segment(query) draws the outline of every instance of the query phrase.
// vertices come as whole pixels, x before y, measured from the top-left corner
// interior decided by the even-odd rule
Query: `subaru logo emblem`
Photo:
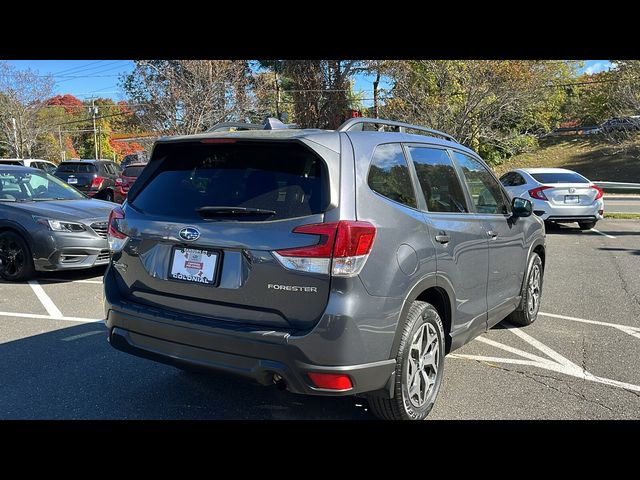
[[[179,232],[179,236],[183,239],[187,241],[193,241],[197,240],[200,236],[200,234],[199,230],[194,227],[183,227]]]
[[[575,188],[569,188],[569,193],[575,193]]]

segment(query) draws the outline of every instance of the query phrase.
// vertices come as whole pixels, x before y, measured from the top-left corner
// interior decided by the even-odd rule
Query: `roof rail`
[[[260,130],[264,128],[264,126],[260,124],[247,123],[239,122],[222,122],[214,125],[206,131],[207,133],[214,132],[232,131],[232,129],[239,130]]]
[[[268,116],[262,124],[235,122],[223,122],[216,124],[207,130],[206,133],[217,132],[226,132],[240,130],[266,130],[287,129],[289,127],[278,119]]]
[[[357,117],[346,121],[336,130],[340,132],[355,131],[363,131],[363,126],[367,124],[398,127],[398,132],[405,133],[407,129],[411,129],[442,137],[447,140],[457,143],[460,143],[452,136],[440,131],[417,125],[397,121],[373,118]]]

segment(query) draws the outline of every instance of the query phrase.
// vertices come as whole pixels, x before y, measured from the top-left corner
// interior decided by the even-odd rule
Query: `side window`
[[[524,178],[519,174],[515,172],[513,172],[513,180],[512,185],[515,186],[520,186],[526,184],[526,182]]]
[[[463,173],[468,188],[477,212],[488,214],[504,214],[508,213],[508,208],[499,184],[482,164],[472,157],[456,152],[453,154]]]
[[[103,166],[108,175],[115,175],[115,170],[112,165],[108,163],[104,163]]]
[[[371,164],[368,177],[368,185],[374,191],[390,199],[413,208],[417,207],[416,198],[409,171],[407,162],[400,144],[384,144],[377,147],[374,153]]]
[[[464,213],[468,211],[463,191],[451,159],[446,150],[426,147],[408,147],[410,155],[415,167],[418,179],[426,200],[428,212],[445,212]]]
[[[513,172],[510,172],[500,177],[500,182],[501,182],[503,186],[507,187],[511,186],[515,186],[514,181]]]

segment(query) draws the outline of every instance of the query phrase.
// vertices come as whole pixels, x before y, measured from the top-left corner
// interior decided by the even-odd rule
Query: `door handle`
[[[494,239],[498,237],[498,233],[492,230],[489,230],[486,232],[488,236],[492,239]]]
[[[435,240],[439,243],[443,244],[447,244],[450,240],[449,234],[448,236],[446,233],[447,232],[441,231],[435,236]]]

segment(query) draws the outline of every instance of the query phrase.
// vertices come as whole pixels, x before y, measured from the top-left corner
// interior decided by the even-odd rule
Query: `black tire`
[[[367,397],[372,411],[377,417],[386,420],[421,420],[427,417],[434,405],[443,377],[445,349],[444,332],[442,321],[437,311],[431,304],[420,301],[414,301],[405,319],[396,362],[394,395],[392,399],[372,395]],[[418,368],[408,360],[416,357],[412,356],[412,343],[420,330],[437,336],[437,345],[427,342],[426,348],[437,360],[435,370],[432,366],[430,374],[424,373],[429,380],[433,374],[433,383],[426,390],[420,402],[420,393],[417,393],[420,404],[416,405],[411,394],[409,395],[411,368]],[[418,375],[418,385],[425,385],[422,368],[413,375]]]
[[[35,269],[30,248],[22,236],[15,232],[11,231],[0,232],[0,259],[2,263],[0,266],[0,276],[4,279],[10,281],[26,281],[33,277],[35,273]]]
[[[521,326],[527,326],[532,324],[537,319],[542,291],[544,272],[542,262],[540,257],[537,253],[533,253],[528,265],[526,281],[523,286],[523,290],[521,302],[518,308],[505,319],[508,322]],[[537,290],[537,298],[533,311],[531,310],[529,302],[531,292],[529,287],[532,275],[535,275],[536,269],[539,273],[539,282]]]
[[[578,223],[580,230],[589,230],[595,227],[595,226],[597,222],[593,221],[595,222],[580,222]]]

